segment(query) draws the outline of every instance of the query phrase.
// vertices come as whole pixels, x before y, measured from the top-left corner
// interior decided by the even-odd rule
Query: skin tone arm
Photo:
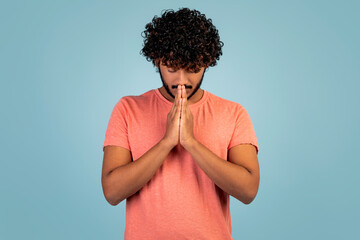
[[[229,161],[225,161],[216,155],[202,144],[196,140],[193,134],[193,117],[188,105],[185,88],[182,89],[181,107],[182,105],[180,124],[180,143],[192,156],[195,161],[199,166],[216,185],[226,192],[245,204],[251,203],[257,194],[259,183],[259,167],[255,147],[249,144],[235,146],[229,150]]]
[[[104,154],[104,162],[102,178],[102,184],[105,197],[110,204],[115,206],[125,199],[131,196],[141,189],[153,176],[166,158],[172,148],[179,144],[179,139],[180,114],[181,108],[180,101],[181,90],[179,86],[174,103],[167,117],[167,123],[165,137],[138,159],[135,161],[131,161],[129,153],[127,164],[120,164],[122,165],[114,168],[114,166],[119,163],[114,163],[117,156],[114,155],[108,156],[106,152]],[[110,171],[104,169],[112,169]]]
[[[258,172],[252,172],[240,165],[238,165],[229,161],[224,161],[199,142],[194,140],[184,147],[193,157],[196,162],[215,184],[223,190],[245,204],[250,204],[257,194],[259,182],[259,176]],[[256,151],[254,146],[248,144],[246,151],[256,156]]]
[[[157,170],[162,164],[171,149],[180,143],[193,157],[196,162],[215,184],[228,193],[244,203],[249,204],[255,197],[258,189],[259,181],[259,170],[255,148],[250,145],[239,145],[234,147],[229,150],[229,161],[225,161],[218,157],[194,138],[193,133],[193,124],[192,115],[190,109],[188,108],[185,89],[181,90],[179,86],[173,106],[167,117],[167,122],[166,133],[163,139],[141,157],[135,161],[118,167],[110,171],[103,172],[102,180],[104,193],[106,198],[110,204],[115,205],[138,191],[150,180]]]
[[[105,196],[107,200],[110,204],[115,206],[125,199],[136,193],[139,190],[150,180],[157,170],[162,164],[171,149],[167,143],[161,140],[141,157],[135,161],[129,163],[125,165],[120,166],[113,170],[104,177],[103,178],[103,188]]]

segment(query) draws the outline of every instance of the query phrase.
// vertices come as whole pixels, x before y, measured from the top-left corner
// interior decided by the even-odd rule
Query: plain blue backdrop
[[[124,95],[138,95],[161,86],[161,81],[152,64],[139,54],[143,43],[141,33],[155,15],[160,15],[163,9],[178,9],[183,6],[199,10],[212,20],[225,44],[218,65],[209,69],[205,75],[202,87],[219,96],[239,103],[246,108],[252,120],[259,144],[260,186],[255,200],[248,206],[230,197],[234,239],[353,239],[359,235],[359,160],[356,150],[359,144],[359,80],[360,5],[357,1],[121,1],[1,1],[0,8],[1,150],[0,199],[0,239],[122,239],[125,227],[125,201],[114,207],[106,202],[101,188],[101,174],[103,155],[102,146],[109,117],[116,102]]]

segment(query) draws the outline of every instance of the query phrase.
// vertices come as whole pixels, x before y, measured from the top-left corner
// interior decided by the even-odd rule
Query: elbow
[[[233,195],[233,197],[234,197],[241,202],[247,205],[249,205],[255,198],[255,196],[249,195],[245,195],[237,196]]]
[[[252,182],[251,187],[249,187],[247,193],[242,202],[247,205],[249,205],[255,199],[258,192],[259,186],[259,176],[258,176],[255,181]]]
[[[108,201],[110,205],[115,206],[116,206],[121,202],[115,202],[111,201],[113,202],[109,201]]]
[[[251,191],[250,190],[246,196],[245,201],[243,201],[244,204],[249,205],[256,197],[258,190],[258,186],[254,187]]]
[[[258,191],[258,187],[254,187],[245,194],[240,197],[237,198],[238,200],[247,205],[248,205],[253,202],[256,197]]]
[[[103,178],[102,183],[103,194],[106,200],[110,205],[115,206],[117,205],[125,199],[123,198],[118,198],[114,192],[113,188],[111,188],[107,182],[106,182]]]
[[[248,205],[255,199],[256,195],[256,194],[254,195],[248,195],[244,197],[244,196],[241,198],[237,198],[238,200],[247,205]]]
[[[111,195],[107,192],[104,191],[104,196],[106,200],[109,204],[113,206],[117,206],[119,203],[123,201],[123,199],[116,199]]]
[[[249,193],[247,197],[245,202],[244,203],[248,205],[255,199],[258,192],[258,186],[255,188],[250,192]]]
[[[106,199],[109,204],[113,206],[117,206],[119,202],[114,201],[112,198],[105,196]]]
[[[254,196],[253,198],[251,197],[244,199],[242,202],[247,205],[249,205],[255,198]]]

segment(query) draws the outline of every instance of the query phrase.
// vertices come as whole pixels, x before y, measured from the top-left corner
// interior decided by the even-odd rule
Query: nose
[[[178,81],[177,80],[176,85],[190,85],[187,83],[189,83],[187,79],[187,77],[184,70],[182,69],[177,72],[179,72]]]

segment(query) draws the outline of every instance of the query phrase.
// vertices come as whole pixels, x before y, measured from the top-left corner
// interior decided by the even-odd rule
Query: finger
[[[187,96],[186,91],[184,86],[183,89],[183,98],[184,100],[182,105],[185,106],[187,106],[188,101],[187,100]]]
[[[171,110],[172,110],[176,112],[176,109],[175,109],[178,104],[179,106],[179,102],[178,99],[180,99],[181,93],[181,89],[179,85],[178,86],[176,95],[175,93],[175,97]]]
[[[183,92],[182,97],[187,99],[187,95],[185,86],[183,86]]]
[[[180,101],[176,101],[181,98],[181,87],[179,84],[177,88],[177,93],[175,97],[175,104],[178,104],[179,102]]]
[[[185,104],[186,98],[182,98],[181,101],[181,112],[182,116],[185,116],[185,109],[186,111],[185,107],[186,109],[184,102]]]
[[[177,119],[181,118],[181,112],[182,108],[181,103],[181,98],[179,98],[177,99],[178,103],[176,109],[176,113],[177,115],[176,114]]]
[[[181,85],[178,85],[177,88],[177,93],[176,97],[181,98]]]

